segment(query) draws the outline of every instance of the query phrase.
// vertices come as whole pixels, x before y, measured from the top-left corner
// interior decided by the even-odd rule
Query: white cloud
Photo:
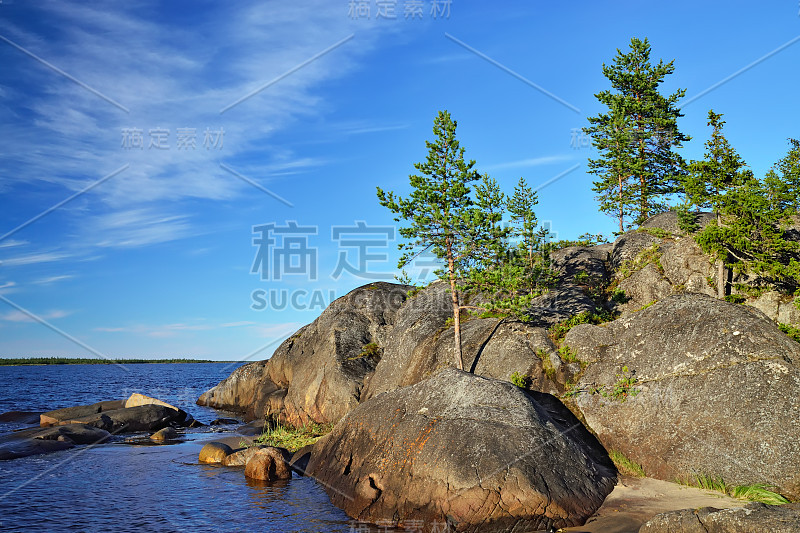
[[[18,310],[13,310],[0,315],[0,320],[10,322],[38,322],[36,319]],[[43,320],[48,321],[63,318],[73,313],[71,311],[57,310],[53,310],[39,314],[33,314],[37,317]]]
[[[30,243],[27,241],[23,241],[10,239],[0,241],[0,249],[4,248],[8,248],[26,245]]]
[[[46,285],[66,280],[75,278],[75,275],[67,274],[69,275],[56,275],[43,278],[33,281],[34,284]]]
[[[553,155],[551,156],[545,156],[534,158],[525,159],[495,164],[484,167],[482,168],[488,171],[493,171],[509,169],[533,167],[565,162],[574,160],[577,156],[569,155]]]
[[[74,256],[72,254],[59,252],[41,252],[11,257],[6,259],[0,260],[0,266],[5,267],[9,267],[24,266],[34,264],[54,262],[63,260]]]
[[[204,232],[189,223],[196,207],[189,204],[192,199],[225,200],[252,193],[251,186],[219,168],[220,160],[262,184],[317,167],[327,162],[297,155],[274,139],[277,132],[305,116],[318,116],[327,106],[317,89],[321,82],[348,74],[373,45],[378,31],[352,21],[340,4],[319,0],[313,2],[215,6],[192,26],[181,27],[151,16],[158,7],[146,4],[103,8],[71,3],[51,2],[40,7],[43,26],[60,28],[46,37],[0,19],[0,30],[23,46],[129,110],[128,114],[89,91],[11,48],[7,52],[18,56],[8,67],[17,78],[13,85],[2,84],[9,109],[26,108],[32,117],[0,121],[0,132],[7,139],[3,159],[9,178],[30,184],[39,181],[63,187],[63,199],[127,163],[131,167],[65,206],[79,230],[74,233],[82,245],[135,247],[189,237]],[[219,110],[352,34],[356,27],[360,30],[354,38],[222,114]],[[145,144],[143,149],[124,149],[121,142],[124,128],[141,128]],[[177,129],[195,128],[196,148],[177,150]],[[168,150],[149,148],[150,129],[168,129]],[[207,149],[203,145],[205,130],[224,131],[221,149]],[[134,218],[134,226],[114,225],[115,220]],[[97,238],[86,240],[99,227]]]

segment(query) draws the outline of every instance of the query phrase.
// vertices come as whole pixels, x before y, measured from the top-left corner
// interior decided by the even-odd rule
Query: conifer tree
[[[714,242],[708,238],[713,231],[719,238],[723,226],[722,217],[723,211],[730,212],[732,206],[728,205],[735,195],[735,189],[755,179],[746,168],[745,162],[731,146],[721,131],[725,123],[722,119],[723,115],[708,111],[708,125],[713,129],[711,137],[706,144],[705,160],[690,162],[684,181],[684,186],[687,197],[691,203],[700,208],[710,208],[716,216],[716,228],[708,230],[701,240],[706,251],[714,255],[717,263],[717,286],[718,298],[722,299],[726,295],[725,264],[728,259],[728,250],[725,242],[720,241]]]
[[[700,207],[711,208],[717,217],[694,237],[703,250],[717,259],[718,296],[723,299],[730,291],[724,276],[726,267],[735,275],[745,273],[751,276],[750,284],[777,289],[787,293],[794,293],[800,285],[800,243],[787,237],[786,229],[797,218],[798,208],[797,188],[800,184],[800,148],[794,140],[789,140],[792,147],[786,157],[779,161],[762,181],[757,179],[730,145],[722,133],[722,115],[709,111],[709,124],[713,129],[704,160],[691,162],[685,182],[686,194],[692,203]]]
[[[399,229],[400,234],[410,242],[398,245],[404,252],[399,261],[400,268],[411,261],[421,250],[430,249],[445,262],[444,268],[437,273],[449,284],[454,324],[454,347],[457,366],[463,370],[460,321],[461,303],[459,295],[459,282],[471,263],[475,261],[476,254],[486,246],[485,238],[493,232],[489,226],[497,220],[495,215],[485,215],[492,201],[492,193],[488,192],[483,205],[478,208],[471,196],[471,183],[479,179],[478,173],[473,169],[475,160],[464,161],[464,151],[456,137],[457,123],[447,111],[440,111],[434,121],[434,141],[426,141],[428,152],[426,161],[414,164],[418,172],[409,177],[412,190],[408,197],[404,198],[378,188],[377,193],[380,204],[398,215],[395,221],[405,220],[409,225]]]
[[[619,50],[611,65],[603,64],[603,73],[610,81],[613,89],[596,93],[596,98],[608,108],[607,112],[589,118],[590,125],[583,130],[593,138],[593,144],[599,152],[599,158],[589,160],[589,172],[597,176],[593,189],[598,195],[600,210],[618,219],[620,233],[633,224],[639,224],[652,215],[666,208],[666,196],[679,191],[679,180],[683,172],[684,162],[674,150],[690,139],[678,130],[677,119],[682,116],[675,104],[686,94],[683,88],[666,97],[659,92],[659,87],[666,77],[674,72],[674,61],[651,64],[649,40],[632,38],[628,54]]]

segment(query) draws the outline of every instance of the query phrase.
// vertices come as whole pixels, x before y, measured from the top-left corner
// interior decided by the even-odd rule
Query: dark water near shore
[[[161,446],[114,443],[91,447],[81,446],[63,452],[0,462],[0,531],[106,531],[123,532],[149,530],[163,532],[247,531],[252,532],[349,532],[354,529],[348,517],[332,505],[321,487],[312,479],[296,477],[286,482],[266,484],[246,480],[241,469],[199,465],[196,460],[202,443],[218,436],[230,436],[236,433],[215,434],[207,427],[188,433],[185,443]],[[92,365],[0,367],[0,413],[10,411],[41,411],[111,399],[120,399],[136,392],[159,398],[185,410],[205,424],[218,417],[231,415],[194,405],[198,396],[228,375],[237,366],[229,363],[211,364],[139,364],[120,367],[112,365]],[[22,426],[0,423],[0,433]]]

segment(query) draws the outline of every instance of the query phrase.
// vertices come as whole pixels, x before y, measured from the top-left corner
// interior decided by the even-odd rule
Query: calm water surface
[[[351,532],[350,518],[331,504],[326,494],[312,479],[296,477],[289,481],[267,484],[246,480],[241,469],[197,464],[197,457],[203,442],[216,436],[208,427],[188,433],[185,443],[161,446],[114,443],[92,447],[80,446],[63,452],[0,462],[0,531],[107,531],[122,532],[147,530],[165,532],[243,531],[254,532]],[[138,392],[162,399],[185,410],[205,424],[218,417],[231,415],[194,405],[196,398],[229,374],[236,367],[228,363],[217,364],[140,364],[121,367],[110,365],[92,365],[0,367],[0,413],[10,411],[42,411],[112,399],[121,399]],[[0,424],[0,433],[17,429],[20,425]]]

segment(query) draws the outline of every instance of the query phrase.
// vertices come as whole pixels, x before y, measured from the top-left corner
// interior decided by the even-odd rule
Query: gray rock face
[[[747,304],[761,311],[774,321],[786,324],[800,324],[800,310],[794,304],[792,296],[783,295],[775,291],[769,291],[752,301],[747,302]]]
[[[121,409],[125,407],[125,400],[112,400],[110,401],[104,401],[89,405],[68,407],[43,413],[40,416],[40,425],[44,427],[51,425],[56,425],[67,420],[91,416],[102,412]]]
[[[669,211],[652,216],[641,225],[642,228],[657,228],[662,229],[674,235],[684,235],[684,232],[679,228],[677,214],[673,211]],[[697,215],[697,222],[700,229],[704,228],[708,223],[715,219],[714,213],[702,212]]]
[[[156,431],[165,427],[171,423],[181,423],[185,417],[185,413],[176,410],[162,405],[151,404],[127,408],[105,411],[90,415],[72,418],[66,417],[57,424],[85,424],[115,433],[123,433],[143,431]]]
[[[508,381],[512,373],[516,372],[531,377],[531,389],[554,393],[559,389],[558,378],[567,379],[562,375],[547,376],[541,357],[536,353],[554,354],[556,350],[543,328],[532,328],[516,322],[502,322],[497,319],[483,319],[473,318],[462,324],[462,349],[465,369],[479,375]],[[402,340],[400,346],[417,346],[402,354],[399,350],[392,349],[392,359],[381,363],[366,387],[364,400],[394,389],[420,382],[442,368],[454,365],[453,327],[448,327],[432,337],[417,338],[412,334],[398,333]],[[562,370],[560,364],[555,364],[555,371]]]
[[[452,315],[447,287],[442,283],[434,283],[406,303],[398,312],[396,322],[388,337],[384,356],[366,385],[362,401],[391,390],[419,382],[443,367],[455,365],[454,338],[453,328],[446,323]],[[546,375],[541,359],[537,352],[551,354],[556,350],[545,329],[492,318],[471,318],[462,323],[462,349],[465,369],[486,377],[508,380],[514,371],[532,377],[531,389],[556,393],[559,387],[557,379],[566,379],[564,374],[554,375],[552,379]],[[556,365],[555,371],[562,370]]]
[[[690,509],[670,512],[658,515],[649,521],[640,528],[639,533],[761,533],[765,532],[776,533],[795,533],[800,531],[800,504],[791,504],[779,506],[770,506],[759,503],[752,503],[743,508],[735,509],[719,509],[707,507],[696,510]]]
[[[620,383],[623,365],[636,373],[638,394],[622,399],[586,392],[577,396],[577,404],[586,421],[607,449],[616,449],[643,466],[647,474],[667,481],[697,472],[722,477],[730,484],[766,483],[777,487],[787,498],[800,498],[800,400],[800,345],[778,330],[774,323],[756,310],[705,296],[688,294],[670,297],[642,311],[601,326],[581,325],[572,329],[564,340],[589,364],[579,382],[585,392],[598,387],[610,394]]]
[[[405,300],[407,291],[412,287],[387,283],[374,283],[357,289],[336,300],[311,324],[302,328],[278,348],[270,360],[245,365],[199,398],[197,404],[243,412],[250,418],[274,417],[293,424],[334,422],[357,405],[360,398],[364,380],[375,368],[382,355],[381,350],[387,346],[387,333],[395,319],[395,315]],[[362,355],[365,346],[374,342],[379,348],[376,353]]]
[[[616,482],[616,471],[599,443],[561,403],[548,394],[529,394],[506,382],[484,378],[453,369],[444,369],[423,382],[380,395],[360,405],[337,424],[332,432],[315,444],[307,469],[325,488],[333,503],[358,520],[376,523],[384,519],[401,526],[421,519],[426,530],[448,523],[456,531],[526,531],[582,524],[601,504]]]
[[[54,427],[38,428],[19,431],[4,435],[0,435],[0,460],[6,460],[70,449],[76,445],[89,444],[98,444],[106,441],[111,437],[108,432],[91,426],[78,424],[71,424]]]

